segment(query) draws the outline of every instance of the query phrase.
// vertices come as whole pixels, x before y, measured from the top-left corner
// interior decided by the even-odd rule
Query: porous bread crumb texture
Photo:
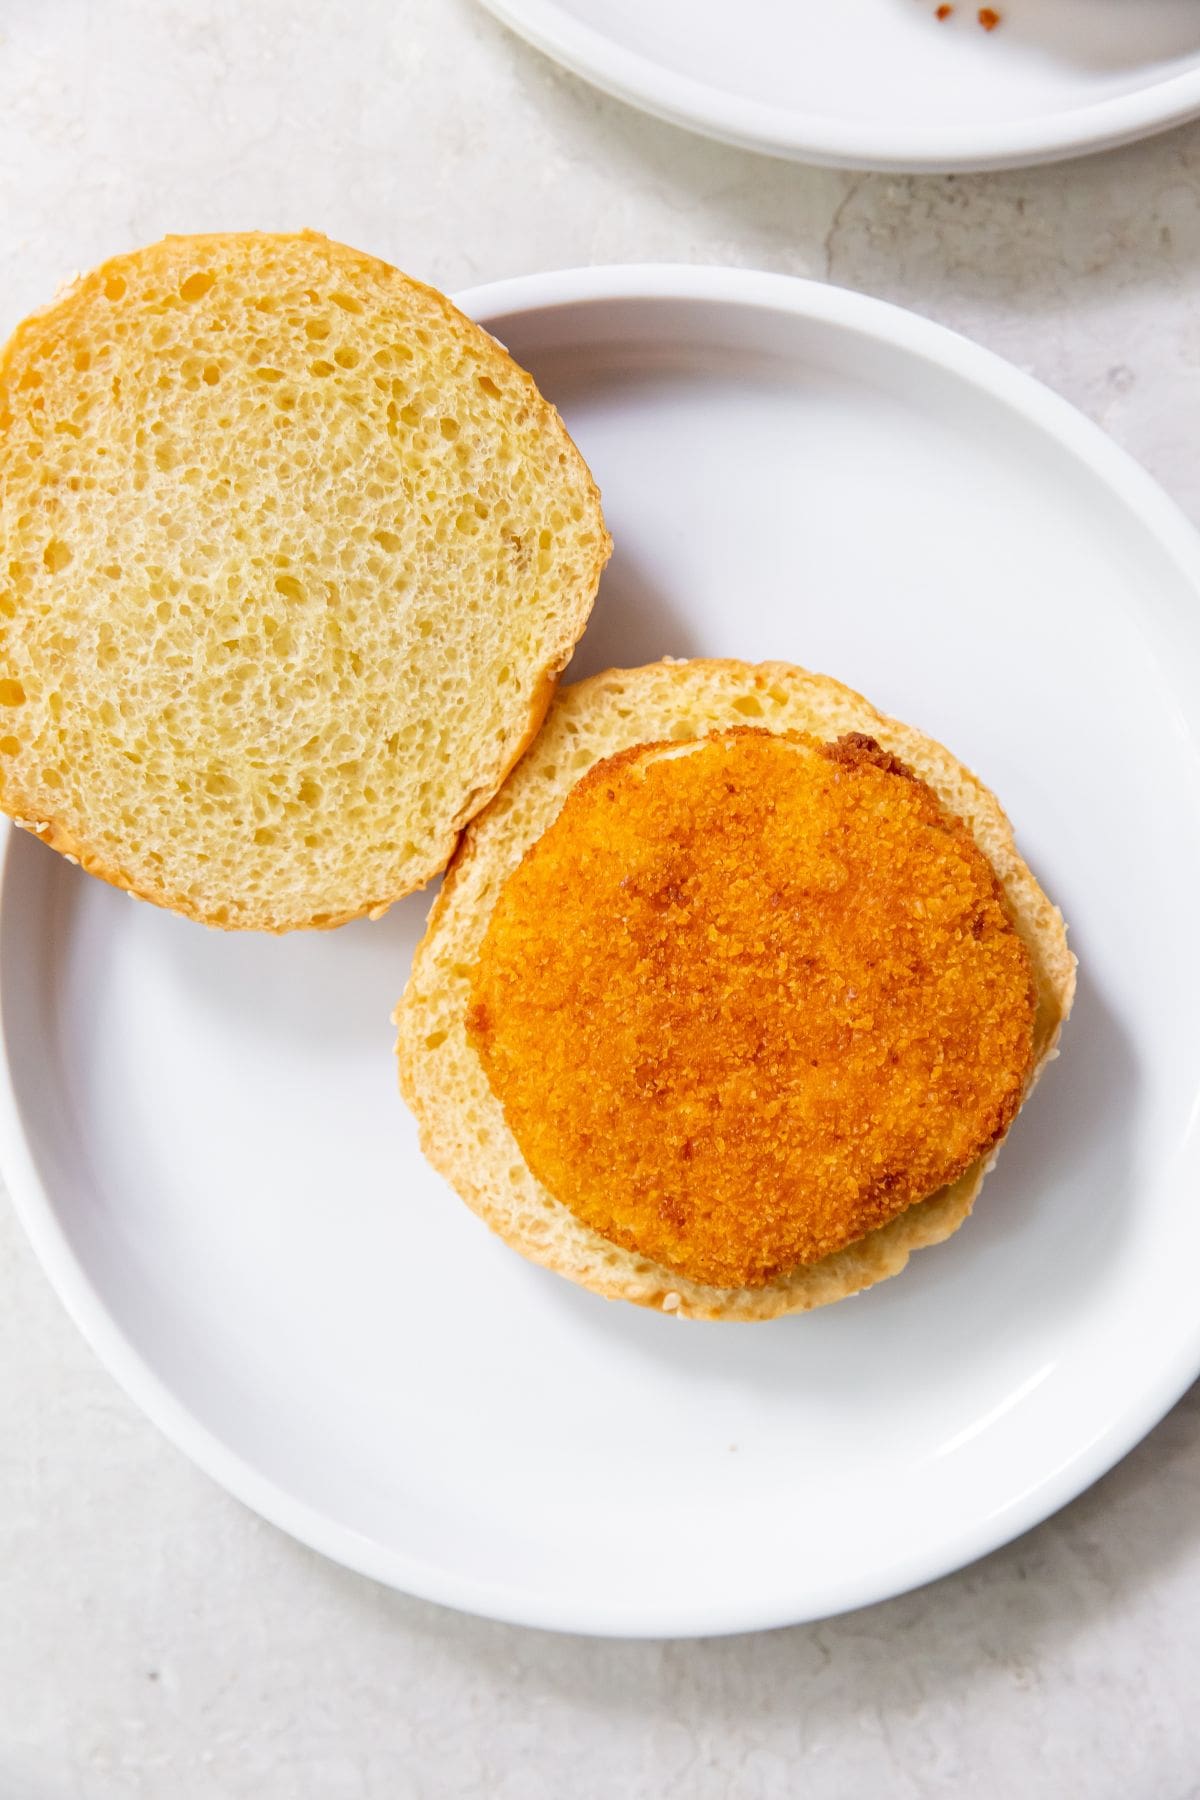
[[[682,1278],[591,1230],[533,1179],[465,1030],[471,980],[484,935],[505,880],[556,817],[571,789],[598,760],[655,739],[687,742],[736,725],[809,733],[827,741],[854,732],[867,734],[927,781],[948,811],[963,820],[1000,879],[1018,932],[1029,953],[1037,992],[1031,1084],[1054,1050],[1074,994],[1075,968],[1061,916],[1020,858],[1005,814],[990,791],[940,745],[879,712],[844,684],[788,665],[695,660],[610,671],[559,692],[537,740],[492,802],[465,833],[434,908],[396,1016],[400,1083],[430,1160],[488,1225],[523,1255],[602,1295],[701,1319],[762,1320],[834,1302],[899,1272],[915,1250],[943,1241],[965,1221],[996,1153],[994,1148],[955,1182],[844,1249],[758,1287],[716,1287]]]
[[[491,795],[536,728],[588,614],[609,546],[594,484],[553,409],[493,339],[436,294],[383,263],[312,234],[174,238],[103,265],[19,328],[0,360],[0,798],[6,812],[44,822],[43,839],[136,893],[220,927],[328,926],[383,907],[442,868],[466,819]]]
[[[510,875],[493,910],[472,980],[466,1030],[529,1168],[546,1189],[603,1236],[701,1284],[754,1287],[851,1244],[955,1179],[1000,1139],[1018,1109],[1030,1074],[1036,995],[1028,952],[1012,925],[999,881],[968,831],[923,783],[866,737],[847,735],[832,742],[741,727],[684,747],[627,749],[595,766],[570,792],[557,818]]]

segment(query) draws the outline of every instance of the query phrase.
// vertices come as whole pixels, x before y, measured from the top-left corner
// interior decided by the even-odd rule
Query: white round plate
[[[936,20],[936,0],[634,0],[483,0],[495,14],[543,51],[605,91],[674,123],[744,147],[803,161],[855,168],[917,171],[1001,168],[1051,161],[1124,143],[1179,123],[1200,112],[1200,10],[1193,0],[994,0],[1002,22],[990,33],[980,27],[978,0],[956,0],[953,17]]]
[[[1193,531],[1144,474],[1068,405],[984,351],[914,316],[836,289],[743,272],[652,268],[585,271],[514,280],[464,298],[556,399],[600,481],[616,548],[575,672],[689,654],[791,659],[836,674],[953,747],[1007,802],[1025,852],[1070,921],[1082,971],[1075,1017],[967,1226],[892,1282],[825,1311],[763,1325],[696,1324],[603,1301],[525,1262],[493,1238],[424,1163],[394,1081],[390,1019],[429,900],[415,895],[378,924],[279,939],[211,933],[87,878],[20,832],[9,836],[0,873],[0,1128],[8,1183],[52,1281],[112,1372],[170,1437],[249,1505],[332,1557],[412,1592],[507,1619],[595,1633],[696,1635],[796,1621],[877,1600],[954,1568],[1037,1522],[1105,1471],[1159,1418],[1200,1369],[1197,1101],[1200,1094],[1200,551]]]

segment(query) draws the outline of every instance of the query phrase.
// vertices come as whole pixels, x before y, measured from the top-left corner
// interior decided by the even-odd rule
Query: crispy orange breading
[[[1029,956],[1011,922],[997,877],[964,824],[944,811],[932,790],[867,737],[819,740],[739,728],[684,745],[642,745],[596,765],[569,795],[558,818],[508,878],[489,924],[473,979],[466,1028],[530,1170],[551,1194],[608,1239],[702,1284],[751,1287],[848,1245],[954,1179],[1001,1138],[1019,1107],[1032,1068],[1035,989]]]

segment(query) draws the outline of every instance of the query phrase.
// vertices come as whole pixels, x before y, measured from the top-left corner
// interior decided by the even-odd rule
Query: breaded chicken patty
[[[992,867],[967,829],[905,765],[857,733],[827,744],[809,736],[736,728],[689,743],[639,745],[593,767],[507,880],[490,921],[472,979],[466,1029],[529,1169],[552,1195],[602,1236],[691,1280],[719,1287],[754,1287],[851,1244],[956,1178],[1000,1140],[1020,1106],[1034,1065],[1034,973]]]

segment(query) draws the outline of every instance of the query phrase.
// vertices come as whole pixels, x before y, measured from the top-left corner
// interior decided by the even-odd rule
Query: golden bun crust
[[[899,1272],[915,1250],[944,1240],[967,1218],[996,1150],[991,1150],[948,1186],[841,1250],[757,1287],[715,1287],[687,1280],[592,1231],[539,1185],[527,1168],[466,1031],[471,979],[485,932],[506,878],[557,816],[568,793],[594,763],[639,744],[668,740],[685,741],[739,726],[808,734],[827,741],[852,733],[868,736],[914,771],[967,828],[997,875],[1032,967],[1037,996],[1031,1085],[1052,1054],[1073,998],[1075,970],[1062,919],[1017,852],[1008,821],[993,794],[942,746],[883,714],[842,683],[787,665],[697,660],[610,671],[559,692],[539,737],[501,790],[465,833],[433,911],[397,1014],[399,1076],[428,1158],[467,1202],[512,1248],[598,1293],[700,1319],[760,1320],[831,1303]]]
[[[588,614],[610,546],[595,485],[556,413],[498,343],[441,295],[380,261],[311,233],[172,237],[80,276],[16,331],[0,355],[0,516],[6,571],[0,579],[0,807],[97,876],[209,925],[270,931],[329,926],[381,911],[443,868],[467,819],[491,796],[535,734]]]

